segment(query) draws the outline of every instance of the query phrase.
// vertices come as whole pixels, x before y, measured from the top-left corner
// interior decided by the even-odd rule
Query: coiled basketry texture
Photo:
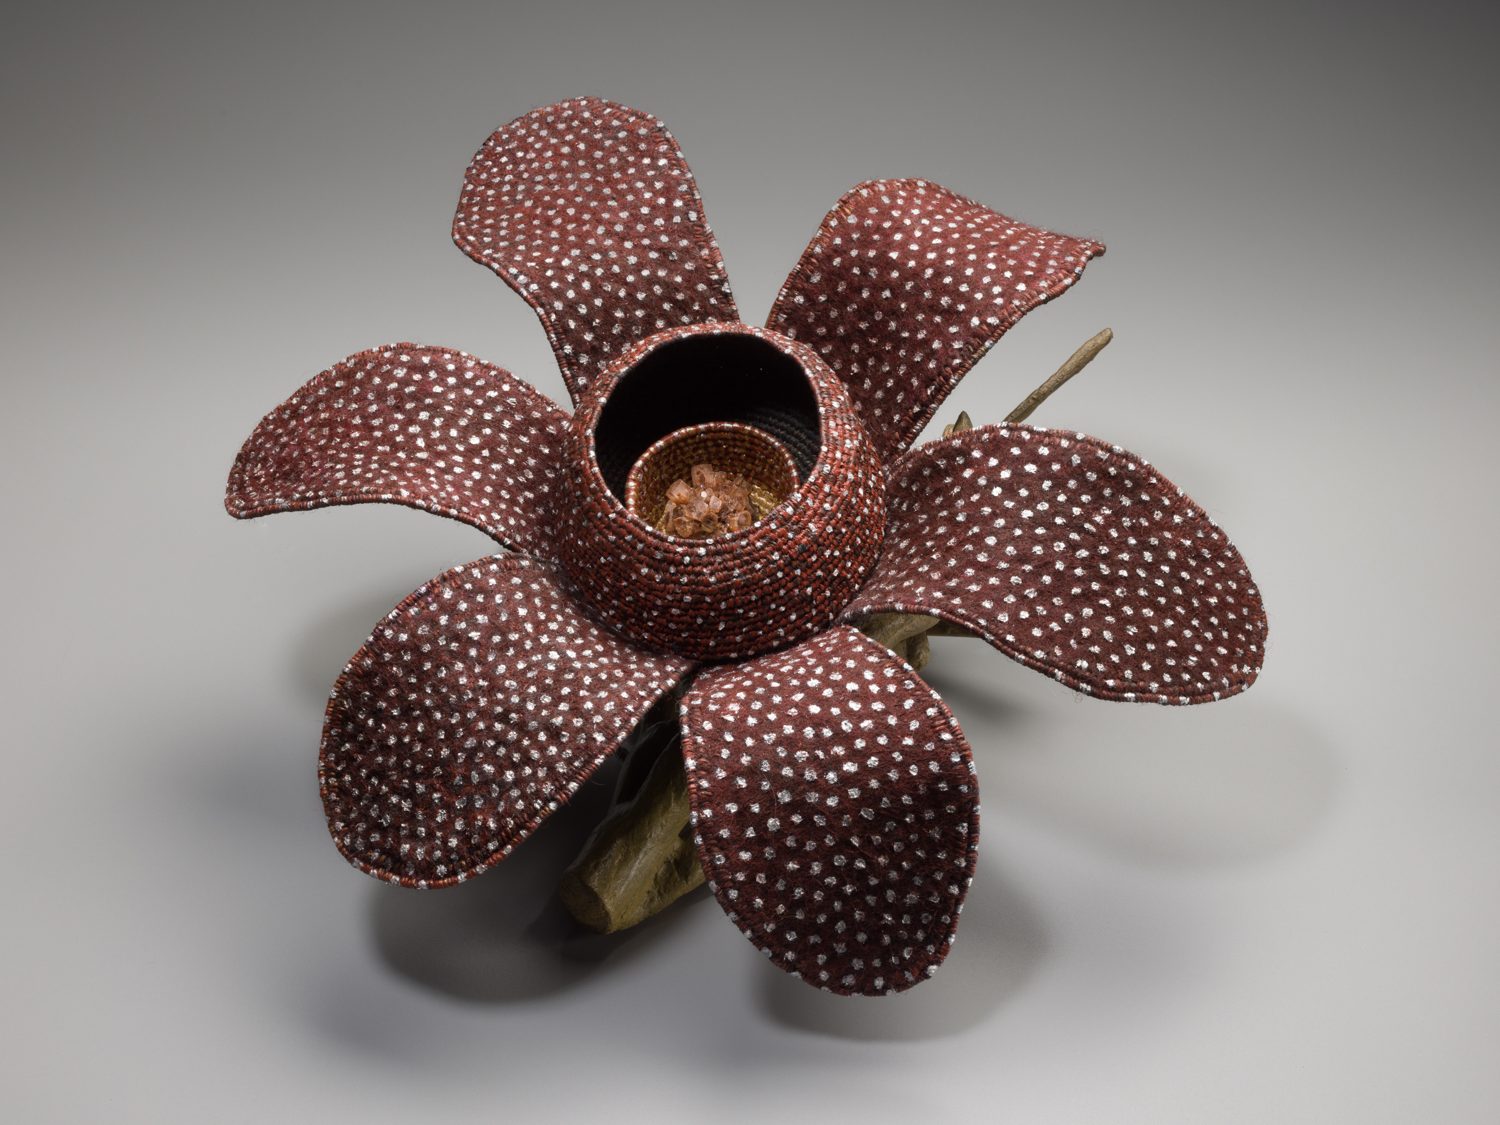
[[[557,552],[575,594],[595,619],[641,647],[708,660],[740,659],[791,645],[829,626],[860,588],[879,557],[885,518],[884,476],[881,464],[841,382],[812,349],[773,331],[736,323],[711,323],[670,329],[642,341],[602,374],[572,420],[564,466],[566,502],[555,512]],[[760,430],[775,438],[789,453],[797,475],[796,488],[748,528],[705,539],[678,538],[658,530],[647,516],[632,512],[625,502],[630,471],[652,447],[682,430],[725,421]]]

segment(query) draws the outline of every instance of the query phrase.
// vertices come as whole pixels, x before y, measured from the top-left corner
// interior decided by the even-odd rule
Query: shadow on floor
[[[1023,988],[1046,956],[1049,941],[1039,916],[1005,879],[1001,864],[983,859],[963,911],[957,939],[947,960],[932,978],[898,995],[877,997],[844,997],[821,991],[771,968],[764,972],[758,1003],[763,1012],[778,1025],[849,1040],[898,1042],[942,1038],[977,1026]]]
[[[609,805],[619,765],[612,759],[577,794],[499,865],[463,885],[432,891],[417,891],[385,885],[370,887],[369,911],[375,947],[384,963],[399,975],[446,996],[477,1003],[500,1003],[542,996],[567,989],[608,964],[628,962],[632,950],[662,939],[708,893],[700,889],[645,923],[621,934],[601,935],[586,930],[573,920],[555,896],[557,882]]]
[[[1198,868],[1250,864],[1286,852],[1307,840],[1324,822],[1337,793],[1340,770],[1334,750],[1318,729],[1294,714],[1246,697],[1199,709],[1093,704],[1068,709],[1065,722],[1038,725],[1023,744],[997,744],[992,752],[977,750],[985,810],[988,816],[1015,816],[1046,824],[1057,833],[1086,841],[1114,856],[1157,867]]]

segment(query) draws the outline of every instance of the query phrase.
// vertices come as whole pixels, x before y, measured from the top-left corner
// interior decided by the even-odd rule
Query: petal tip
[[[1085,435],[1025,425],[993,425],[939,439],[908,453],[892,472],[888,531],[881,565],[847,615],[886,612],[932,615],[975,633],[1018,662],[1100,700],[1186,704],[1215,701],[1244,691],[1256,680],[1265,657],[1265,606],[1243,557],[1202,508],[1140,456]],[[934,510],[962,517],[933,523]]]
[[[773,964],[821,989],[843,995],[877,995],[904,990],[927,978],[950,951],[959,913],[977,861],[978,805],[967,744],[949,708],[892,653],[852,629],[839,626],[795,648],[709,673],[690,689],[683,706],[684,745],[695,753],[690,799],[698,816],[700,861],[725,914]],[[783,737],[745,736],[751,726],[781,730]],[[814,699],[799,687],[813,681],[824,686]],[[715,716],[712,729],[698,719],[699,708]]]

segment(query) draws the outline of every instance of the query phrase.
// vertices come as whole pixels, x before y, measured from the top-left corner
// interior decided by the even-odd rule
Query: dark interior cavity
[[[684,337],[656,348],[620,380],[601,413],[595,434],[596,458],[609,489],[623,501],[627,472],[653,442],[683,427],[714,421],[731,421],[753,425],[781,441],[797,465],[799,481],[806,479],[819,455],[821,443],[817,403],[812,387],[797,361],[766,341],[750,335],[727,334]]]

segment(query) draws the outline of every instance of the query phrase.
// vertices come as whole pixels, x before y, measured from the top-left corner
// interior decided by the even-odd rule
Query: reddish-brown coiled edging
[[[840,380],[810,348],[772,331],[740,324],[711,323],[667,330],[643,341],[603,373],[571,422],[564,461],[564,488],[555,533],[555,548],[576,596],[597,621],[644,648],[708,660],[740,659],[783,648],[827,628],[854,596],[878,559],[884,528],[885,495],[882,466]],[[596,431],[611,394],[657,350],[692,337],[740,337],[762,341],[799,368],[815,400],[819,445],[816,457],[796,491],[751,528],[706,540],[681,539],[661,533],[630,513],[607,481],[596,452]]]

